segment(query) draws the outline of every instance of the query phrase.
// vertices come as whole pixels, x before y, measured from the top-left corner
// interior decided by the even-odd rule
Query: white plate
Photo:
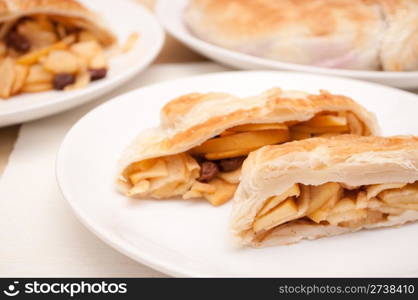
[[[418,251],[418,224],[407,225],[400,228],[366,231],[288,246],[259,249],[238,249],[231,241],[228,228],[228,219],[231,203],[215,208],[205,201],[165,200],[129,200],[115,191],[114,186],[116,163],[122,151],[139,132],[158,123],[160,108],[169,100],[185,93],[215,91],[232,93],[241,96],[253,95],[274,86],[290,89],[302,89],[311,92],[326,88],[335,93],[345,94],[356,99],[369,110],[376,112],[385,134],[418,134],[418,123],[416,119],[418,100],[416,95],[379,85],[340,78],[325,77],[314,75],[268,71],[262,72],[241,72],[218,73],[171,81],[139,89],[111,100],[92,111],[84,117],[69,131],[59,151],[56,168],[60,188],[76,214],[87,227],[112,246],[134,259],[166,273],[177,276],[370,276],[418,276],[418,264],[416,258]]]
[[[81,0],[82,3],[102,16],[115,34],[122,45],[131,33],[137,32],[141,35],[134,48],[127,53],[111,59],[109,71],[107,78],[90,84],[86,88],[71,92],[53,91],[18,95],[4,101],[0,100],[0,126],[15,124],[39,118],[69,109],[87,102],[119,86],[134,76],[149,65],[159,52],[163,44],[164,38],[163,30],[153,15],[140,5],[132,1],[104,0]]]
[[[283,70],[297,71],[327,75],[334,75],[371,81],[395,87],[413,89],[418,88],[418,71],[410,72],[393,72],[363,71],[336,69],[324,68],[283,62],[257,57],[226,49],[204,41],[193,35],[188,29],[183,21],[183,12],[189,0],[159,0],[156,10],[159,19],[169,33],[193,49],[214,60],[236,68],[253,70],[258,69]]]

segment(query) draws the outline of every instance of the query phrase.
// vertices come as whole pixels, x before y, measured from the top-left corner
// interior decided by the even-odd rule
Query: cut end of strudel
[[[295,243],[304,239],[310,240],[373,228],[398,226],[410,222],[418,220],[418,138],[409,136],[389,137],[362,137],[350,135],[343,135],[325,139],[319,138],[293,142],[278,146],[266,146],[250,154],[243,167],[241,182],[234,197],[231,225],[234,234],[242,244],[254,246],[281,245]]]

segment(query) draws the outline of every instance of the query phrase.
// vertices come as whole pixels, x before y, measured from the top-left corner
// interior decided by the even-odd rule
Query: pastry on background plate
[[[185,199],[196,198],[204,198],[214,205],[220,205],[232,198],[240,179],[241,165],[249,153],[263,146],[283,143],[318,136],[330,136],[348,133],[367,136],[378,134],[377,120],[373,115],[348,97],[333,94],[323,91],[317,95],[296,91],[284,91],[275,87],[257,96],[242,98],[223,93],[191,94],[185,95],[171,101],[162,108],[160,126],[141,133],[132,143],[124,153],[120,162],[117,184],[120,190],[129,197],[142,198],[168,198],[180,196]]]
[[[418,1],[414,0],[282,0],[191,0],[184,14],[185,22],[194,35],[203,40],[216,45],[243,53],[279,61],[330,68],[393,71],[409,71],[418,70],[418,53],[417,49],[418,39]]]
[[[234,234],[242,244],[256,246],[290,244],[305,239],[309,240],[372,228],[396,226],[409,222],[418,220],[418,137],[364,137],[349,135],[342,135],[326,139],[320,138],[292,142],[277,146],[266,146],[250,154],[243,166],[241,182],[234,196],[231,225]]]
[[[40,92],[54,89],[58,90],[82,88],[92,81],[105,78],[108,66],[105,50],[115,44],[116,40],[114,36],[103,24],[99,17],[75,0],[0,0],[0,98],[6,99],[16,94],[30,92]]]

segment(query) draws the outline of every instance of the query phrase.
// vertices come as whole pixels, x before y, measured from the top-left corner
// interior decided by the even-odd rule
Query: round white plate
[[[410,72],[396,72],[362,71],[324,68],[305,65],[281,62],[249,55],[226,49],[204,41],[193,35],[188,29],[183,21],[183,12],[189,0],[159,0],[156,8],[157,16],[168,32],[191,48],[208,57],[214,60],[239,69],[246,69],[250,70],[259,69],[282,70],[296,71],[327,75],[332,75],[359,79],[371,81],[395,87],[413,89],[418,88],[418,71]]]
[[[85,5],[103,17],[122,45],[131,33],[138,32],[140,36],[134,48],[127,53],[111,58],[109,72],[107,78],[90,84],[86,88],[70,92],[54,91],[18,95],[6,100],[0,100],[0,127],[32,120],[63,111],[75,107],[100,96],[124,83],[149,65],[159,52],[163,44],[165,33],[154,16],[139,4],[129,0],[120,1],[116,0],[79,0]]]
[[[166,273],[177,276],[326,276],[418,276],[418,264],[416,258],[418,251],[418,224],[407,225],[400,228],[366,231],[313,241],[306,241],[295,245],[257,249],[236,247],[231,240],[228,225],[231,202],[217,208],[202,200],[193,201],[179,200],[130,200],[114,190],[116,164],[123,150],[140,131],[158,124],[160,108],[170,99],[189,92],[227,92],[240,96],[254,95],[274,86],[290,89],[300,89],[315,93],[324,88],[332,92],[351,96],[371,111],[376,113],[385,135],[402,134],[418,134],[418,125],[416,114],[418,107],[418,96],[403,91],[374,84],[345,79],[303,74],[268,71],[262,72],[241,72],[217,73],[166,82],[139,89],[116,98],[91,111],[73,127],[65,138],[58,154],[56,169],[59,186],[75,213],[87,227],[112,246],[134,259]]]

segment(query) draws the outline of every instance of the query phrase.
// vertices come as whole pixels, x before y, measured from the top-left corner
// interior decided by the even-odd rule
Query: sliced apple
[[[248,124],[236,126],[229,129],[228,130],[228,131],[241,132],[255,131],[266,130],[274,130],[272,129],[281,130],[287,130],[288,126],[284,124],[280,123],[265,123],[261,124]]]
[[[29,67],[29,71],[24,83],[24,87],[26,85],[43,83],[44,84],[50,84],[53,80],[53,74],[45,70],[41,65],[37,64]]]
[[[23,86],[29,73],[29,68],[26,66],[18,64],[15,64],[15,77],[13,85],[11,90],[11,94],[15,94],[18,93]]]
[[[353,222],[358,221],[367,217],[367,210],[365,209],[358,209],[356,210],[352,210],[331,214],[327,217],[327,221],[332,225],[337,225],[343,222]]]
[[[338,126],[330,126],[318,127],[303,125],[297,125],[292,127],[292,131],[295,132],[299,132],[315,134],[320,133],[348,133],[350,128],[346,125]]]
[[[101,51],[101,49],[100,45],[97,41],[91,40],[93,41],[87,41],[75,43],[76,44],[71,45],[70,49],[73,53],[82,58],[87,62],[90,62],[95,55]]]
[[[290,139],[293,140],[300,140],[307,139],[311,137],[311,134],[309,133],[297,131],[293,131],[291,127],[290,132]]]
[[[27,93],[32,93],[45,91],[54,89],[51,83],[32,83],[28,84],[26,83],[22,86],[21,90],[22,92]]]
[[[217,176],[222,179],[229,183],[235,184],[239,184],[240,180],[241,171],[241,167],[237,169],[229,172],[219,172]]]
[[[211,194],[215,192],[216,190],[215,186],[208,183],[204,183],[197,181],[195,181],[192,186],[190,190],[192,191],[196,191],[198,192]]]
[[[312,136],[317,137],[328,138],[340,135],[340,133],[321,133],[319,134],[315,134]]]
[[[175,193],[176,189],[184,182],[176,181],[166,181],[162,184],[156,189],[153,187],[155,185],[154,181],[160,181],[159,178],[155,178],[151,180],[152,191],[151,192],[152,196],[160,199],[164,198],[168,198],[176,195]]]
[[[352,224],[355,224],[362,219],[367,218],[367,210],[364,208],[359,208],[358,203],[359,199],[367,199],[365,191],[361,191],[356,195],[354,194],[350,196],[343,198],[336,203],[334,207],[330,210],[326,219],[331,225],[338,225],[343,222],[348,222]]]
[[[147,180],[143,180],[139,182],[135,185],[135,186],[128,191],[127,194],[130,197],[138,196],[142,196],[146,195],[150,188],[150,182]]]
[[[286,221],[291,217],[297,214],[298,208],[293,198],[289,198],[280,204],[269,213],[255,220],[253,227],[254,231],[257,232],[270,229],[281,224]]]
[[[297,203],[300,207],[302,211],[303,209],[303,214],[306,215],[306,213],[308,210],[311,200],[311,193],[310,186],[308,185],[301,185],[303,184],[299,185],[300,191],[300,195],[297,200]]]
[[[408,184],[404,183],[386,183],[384,184],[376,184],[367,186],[367,198],[370,199],[375,197],[379,194],[385,190],[398,189],[400,189],[406,186]]]
[[[418,204],[414,203],[392,203],[394,204],[389,204],[389,206],[397,208],[401,208],[407,210],[418,210]]]
[[[360,135],[362,135],[364,131],[364,127],[362,123],[353,113],[349,112],[347,114],[347,118],[348,124],[350,131],[351,134]]]
[[[363,209],[368,207],[368,203],[369,197],[368,199],[367,194],[365,191],[361,191],[357,194],[356,203],[356,208],[359,209]]]
[[[339,126],[343,126],[347,125],[347,120],[344,116],[324,115],[318,115],[303,123],[303,125],[315,127],[320,127]]]
[[[19,64],[28,65],[32,65],[38,62],[39,62],[40,58],[47,55],[51,52],[55,50],[62,50],[68,48],[68,45],[74,41],[75,40],[75,36],[74,35],[70,35],[63,40],[61,41],[41,49],[33,51],[20,57],[16,62]]]
[[[211,160],[217,160],[221,159],[238,157],[247,155],[253,151],[257,149],[258,148],[251,148],[249,149],[241,149],[223,152],[215,153],[208,153],[204,155],[206,159]]]
[[[261,147],[265,145],[270,145],[288,141],[289,139],[289,134],[287,130],[265,130],[261,131],[255,131],[235,134],[211,139],[205,142],[201,145],[192,149],[191,152],[195,154],[217,153],[233,151],[243,149],[253,149]]]
[[[344,198],[340,200],[336,203],[334,207],[330,212],[330,214],[333,214],[357,209],[356,208],[356,204],[355,199],[353,199],[348,197],[344,197]]]
[[[167,167],[164,161],[165,160],[159,159],[152,167],[145,171],[136,172],[129,176],[130,181],[135,185],[137,183],[142,180],[147,179],[160,177],[167,176],[168,172]]]
[[[13,85],[14,80],[16,75],[16,70],[14,62],[12,58],[8,57],[1,60],[0,61],[0,72],[1,76],[0,85],[0,98],[6,98],[10,97]]]
[[[314,212],[309,215],[308,214],[308,218],[317,223],[319,223],[326,220],[329,213],[329,209],[325,208],[323,209],[318,209],[318,210]]]
[[[148,159],[137,162],[132,163],[124,172],[125,177],[126,176],[129,176],[134,173],[147,170],[148,169],[152,167],[158,160],[157,158],[151,158],[153,159]]]
[[[222,137],[236,134],[236,132],[228,130],[226,130],[219,135]]]
[[[312,213],[321,208],[327,203],[331,201],[333,205],[340,196],[342,188],[340,184],[331,182],[317,186],[310,186],[310,193],[311,201],[307,213],[308,214]]]
[[[418,183],[413,183],[415,184],[409,184],[404,187],[400,189],[394,189],[386,190],[380,193],[378,196],[383,201],[388,204],[418,204]]]
[[[216,178],[209,182],[209,184],[215,187],[215,191],[212,193],[203,193],[203,195],[212,205],[217,206],[224,204],[226,202],[232,198],[234,194],[237,187],[237,185],[228,183],[220,179]]]
[[[278,205],[284,200],[288,198],[293,196],[298,197],[300,194],[299,184],[295,184],[290,187],[290,188],[280,195],[271,197],[264,205],[262,209],[258,212],[257,216],[261,216],[267,213],[272,209]]]
[[[203,196],[202,192],[200,192],[195,190],[192,190],[188,191],[181,197],[186,200],[196,198],[202,198]]]
[[[307,216],[312,220],[317,223],[326,220],[328,214],[330,210],[340,198],[342,191],[342,187],[338,183],[330,182],[322,185],[310,187],[310,197],[311,201],[307,212]]]

